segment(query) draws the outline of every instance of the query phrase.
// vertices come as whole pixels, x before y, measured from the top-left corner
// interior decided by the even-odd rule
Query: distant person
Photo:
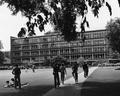
[[[10,81],[6,81],[6,84],[4,86],[5,88],[14,87],[14,78],[13,79],[12,77]]]
[[[60,83],[59,76],[59,71],[60,69],[58,64],[55,64],[53,67],[53,69],[54,81],[55,88],[59,87]]]
[[[89,70],[88,67],[87,62],[84,62],[82,66],[83,67],[84,75],[85,79],[88,75]]]
[[[7,80],[5,85],[3,86],[6,88],[12,87],[10,85],[10,82],[8,81]]]
[[[12,77],[10,82],[11,86],[15,86],[15,79],[13,78]]]
[[[64,64],[61,64],[60,68],[61,78],[62,84],[64,84],[65,76],[65,74],[67,74],[66,68]]]
[[[78,83],[78,64],[77,63],[73,63],[72,70],[72,74],[75,80],[75,83]]]
[[[32,71],[35,72],[35,65],[33,63],[32,67]]]
[[[15,86],[13,87],[17,88],[18,85],[19,89],[21,89],[21,82],[20,78],[21,72],[20,67],[19,69],[18,65],[15,65],[15,67],[12,72],[12,73],[14,76],[15,82]]]
[[[27,64],[25,67],[24,65],[25,71],[26,72],[27,72],[29,68]]]
[[[15,82],[14,78],[10,78],[12,79],[9,81],[4,82],[6,83],[4,86],[4,88],[8,88],[15,87]],[[22,83],[21,86],[24,87],[29,85],[29,83],[27,81],[26,83]]]

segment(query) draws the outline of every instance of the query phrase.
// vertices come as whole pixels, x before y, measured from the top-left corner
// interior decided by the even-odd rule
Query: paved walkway
[[[61,87],[56,89],[54,88],[44,95],[45,96],[120,96],[120,90],[119,92],[120,86],[120,68],[116,67],[109,67],[101,68],[103,67],[97,68],[98,67],[94,67],[90,69],[89,73],[89,77],[87,79],[83,77],[83,73],[80,73],[79,76],[79,82],[78,84],[74,84],[74,80],[75,79],[71,78],[65,81],[65,85],[63,87],[61,84]]]
[[[89,78],[83,83],[81,93],[79,96],[120,96],[120,67],[108,67],[104,68],[99,68],[94,72],[93,73],[90,77],[89,75]]]
[[[87,78],[84,78],[84,72],[82,72],[78,74],[78,82],[80,83],[76,84],[75,85],[75,81],[73,77],[71,77],[71,78],[66,80],[65,83],[65,85],[63,85],[61,84],[60,88],[54,89],[56,88],[54,88],[45,94],[44,96],[79,96],[76,94],[79,94],[76,89],[77,87],[79,90],[80,87],[76,85],[78,85],[84,82]],[[89,69],[89,71],[88,78],[93,72],[94,71],[99,67],[93,67]]]

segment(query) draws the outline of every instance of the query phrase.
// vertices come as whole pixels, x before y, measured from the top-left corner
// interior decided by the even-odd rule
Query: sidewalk
[[[93,73],[85,82],[84,84],[83,82],[81,93],[79,96],[120,96],[120,67],[107,67],[105,68],[99,68],[94,72]]]
[[[65,85],[63,85],[61,84],[60,88],[54,89],[56,88],[54,88],[45,94],[44,96],[79,96],[81,87],[81,84],[88,78],[84,78],[84,73],[83,72],[79,74],[78,75],[78,82],[80,83],[76,84],[75,85],[75,81],[73,77],[72,77],[69,79],[65,81]],[[94,71],[99,67],[93,67],[89,69],[89,73],[88,76],[90,76],[93,72]]]
[[[83,73],[80,73],[79,76],[79,82],[78,84],[74,84],[74,80],[75,79],[71,78],[65,81],[65,85],[63,87],[61,84],[61,87],[56,89],[54,88],[44,95],[45,96],[120,96],[120,90],[119,92],[120,86],[120,70],[116,67],[109,67],[103,68],[105,67],[101,68],[94,67],[90,69],[89,73],[89,77],[87,79],[83,77]]]

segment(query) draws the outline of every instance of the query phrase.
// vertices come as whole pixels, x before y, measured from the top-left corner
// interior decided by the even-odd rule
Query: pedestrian
[[[72,74],[75,80],[75,83],[78,83],[78,65],[75,61],[75,63],[73,63],[72,70]]]
[[[54,81],[55,88],[59,87],[60,83],[59,76],[59,71],[60,69],[58,64],[55,64],[53,67],[53,69]]]
[[[35,72],[35,65],[33,63],[32,67],[32,71]]]
[[[10,86],[10,82],[8,81],[5,82],[7,83],[3,86],[6,88],[9,88]]]
[[[12,79],[10,81],[6,81],[6,84],[3,86],[6,88],[14,87],[14,78],[10,78]]]
[[[18,85],[19,89],[21,89],[21,82],[20,77],[21,71],[19,67],[17,66],[19,65],[15,65],[15,67],[12,71],[13,76],[14,74],[15,86],[13,87],[17,88]]]
[[[64,84],[65,76],[65,74],[67,74],[66,68],[64,64],[62,63],[60,67],[61,78],[62,84]]]
[[[13,88],[15,86],[15,82],[14,78],[11,78],[10,83]]]
[[[84,62],[82,66],[83,67],[84,75],[85,79],[88,75],[89,69],[87,63],[88,62]]]
[[[29,68],[29,66],[27,65],[25,65],[25,72],[28,72]]]

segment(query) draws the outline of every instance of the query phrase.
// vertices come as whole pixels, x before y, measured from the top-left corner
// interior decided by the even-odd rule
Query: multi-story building
[[[10,51],[2,51],[4,55],[4,60],[3,64],[6,65],[10,65],[11,64],[10,55]]]
[[[92,60],[105,59],[109,57],[109,49],[106,37],[107,33],[107,31],[105,30],[93,30],[91,31],[86,31],[85,34],[86,39],[84,43],[81,42],[81,36],[80,32],[78,38],[76,41],[67,42],[61,37],[59,32],[48,32],[43,36],[37,36],[21,38],[11,37],[11,61],[13,64],[16,63],[23,63],[27,61],[30,62],[42,63],[45,60],[49,58],[53,58],[54,56],[61,55],[66,58],[69,62],[76,62],[76,61],[79,57],[83,57],[88,60]]]
[[[10,58],[10,51],[1,51],[4,53],[4,57]]]

